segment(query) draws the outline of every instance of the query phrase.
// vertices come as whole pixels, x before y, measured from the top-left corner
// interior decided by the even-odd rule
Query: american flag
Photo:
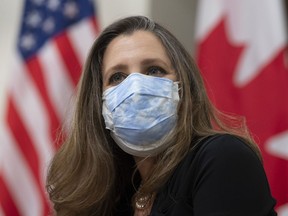
[[[218,0],[214,1],[206,0],[199,1],[197,28],[198,62],[207,83],[209,93],[215,104],[223,111],[240,114],[246,117],[247,123],[260,147],[263,155],[264,164],[273,195],[277,201],[278,216],[288,216],[288,84],[287,53],[287,39],[284,9],[282,0]]]
[[[60,127],[69,112],[73,94],[80,75],[83,63],[89,49],[98,32],[97,21],[95,17],[93,2],[88,0],[25,0],[19,34],[11,76],[11,82],[9,86],[5,120],[0,125],[0,216],[42,216],[49,215],[51,208],[45,189],[45,177],[48,165],[57,147],[56,138]]]

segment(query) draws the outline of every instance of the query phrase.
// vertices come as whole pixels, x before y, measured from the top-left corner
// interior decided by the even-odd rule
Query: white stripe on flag
[[[25,71],[25,67],[19,58],[16,58],[16,62],[14,65],[14,80],[11,85],[11,95],[14,99],[16,107],[20,115],[23,120],[23,123],[32,140],[39,159],[40,164],[39,165],[41,169],[42,173],[43,183],[45,178],[46,170],[49,160],[50,161],[54,151],[51,138],[49,134],[49,121],[47,116],[45,112],[45,107],[41,102],[41,98],[33,82],[27,75],[27,71]]]
[[[53,104],[53,108],[55,109],[57,114],[61,119],[59,119],[61,122],[62,118],[63,118],[68,116],[70,112],[69,108],[71,108],[74,91],[74,87],[71,79],[68,72],[66,72],[66,67],[62,61],[57,48],[53,42],[49,42],[43,47],[39,53],[38,58],[39,56],[39,62],[41,63],[43,72],[44,79],[46,83],[48,93],[51,100]]]
[[[16,205],[21,213],[22,216],[38,216],[42,214],[43,209],[43,205],[42,200],[37,187],[34,185],[37,185],[34,179],[30,170],[27,166],[26,162],[22,155],[17,148],[15,142],[12,138],[10,131],[4,125],[0,124],[0,133],[2,144],[1,150],[5,152],[3,160],[3,164],[2,168],[3,178],[4,179]]]
[[[81,64],[84,64],[85,60],[93,42],[95,39],[95,32],[94,27],[91,20],[90,19],[86,19],[69,28],[67,32],[68,32],[68,36],[70,39],[72,43],[71,43],[75,50],[79,60]]]

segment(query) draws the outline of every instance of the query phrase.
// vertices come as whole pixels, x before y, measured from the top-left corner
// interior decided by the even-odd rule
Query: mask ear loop
[[[174,92],[173,97],[174,101],[176,97],[177,99],[178,104],[177,107],[177,117],[179,113],[179,111],[181,100],[183,97],[183,92],[182,88],[183,89],[181,85],[182,82],[179,81],[175,81],[174,84],[173,88],[174,87],[178,86],[177,87],[177,93],[176,91],[172,91]]]
[[[174,82],[173,83],[173,88],[176,88],[177,88],[177,91],[174,90],[176,89],[174,89],[173,94],[173,99],[176,100],[174,99],[180,100],[181,97],[182,99],[182,95],[180,94],[184,94],[182,92],[182,88],[180,82],[181,81],[176,81]]]

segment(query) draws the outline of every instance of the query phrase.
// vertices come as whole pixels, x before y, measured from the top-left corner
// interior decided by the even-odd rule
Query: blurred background
[[[74,91],[81,73],[81,69],[90,46],[101,30],[115,20],[130,15],[146,15],[169,29],[183,44],[197,62],[203,75],[210,98],[217,107],[224,112],[237,114],[244,117],[263,154],[264,165],[273,195],[277,200],[277,211],[280,216],[288,216],[288,94],[287,21],[287,0],[219,0],[215,1],[203,0],[80,0],[34,0],[20,1],[0,0],[0,119],[0,216],[14,216],[18,215],[37,216],[48,215],[49,205],[44,188],[47,165],[57,147],[55,141],[57,130],[69,115]]]

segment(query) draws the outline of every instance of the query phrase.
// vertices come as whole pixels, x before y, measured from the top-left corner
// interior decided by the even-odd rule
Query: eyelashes
[[[147,75],[155,76],[160,77],[161,77],[167,74],[167,71],[162,68],[163,67],[155,66],[151,66],[153,67],[149,67],[147,70],[146,76]]]
[[[117,85],[123,81],[128,75],[122,72],[117,72],[113,73],[109,78],[108,83],[110,85]]]
[[[166,70],[159,66],[151,66],[149,67],[143,71],[143,74],[151,76],[160,77],[162,77],[168,74],[168,72]],[[116,72],[115,72],[109,77],[108,81],[108,85],[110,85],[114,86],[119,84],[130,74],[128,74],[124,72],[118,71]]]

